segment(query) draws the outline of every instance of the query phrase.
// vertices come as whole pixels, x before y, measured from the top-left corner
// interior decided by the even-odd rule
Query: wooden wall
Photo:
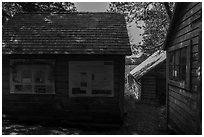
[[[165,100],[165,95],[166,91],[161,91],[157,90],[163,85],[158,85],[157,82],[160,79],[164,79],[165,81],[166,75],[166,61],[163,62],[151,70],[143,76],[142,75],[141,82],[141,100],[145,103],[155,105],[157,104],[163,100]],[[162,96],[157,96],[161,94],[157,92],[162,92],[165,94]],[[162,86],[165,86],[165,82],[164,85]]]
[[[177,48],[182,48],[182,47],[190,45],[190,54],[187,56],[190,56],[190,72],[187,73],[190,77],[189,89],[185,89],[178,86],[168,81],[167,83],[168,97],[167,101],[168,105],[167,110],[168,123],[169,127],[174,129],[180,134],[201,134],[201,104],[201,91],[201,87],[199,85],[201,81],[201,62],[199,61],[201,57],[201,53],[199,53],[199,49],[202,43],[199,44],[199,35],[201,35],[202,29],[201,30],[202,20],[202,3],[184,3],[180,5],[180,9],[177,14],[178,14],[177,20],[176,20],[173,33],[171,36],[169,44],[170,48],[167,50],[173,50]],[[167,67],[168,69],[168,62]]]
[[[105,56],[99,55],[61,55],[36,55],[32,56],[24,55],[11,55],[9,56],[3,56],[2,75],[2,80],[3,82],[2,87],[2,91],[3,113],[12,114],[19,118],[26,120],[26,119],[31,120],[31,118],[34,120],[38,120],[47,118],[49,119],[53,119],[64,121],[82,122],[105,123],[121,123],[123,118],[123,109],[124,89],[125,57],[117,55],[109,55]],[[114,97],[69,97],[68,92],[69,87],[68,80],[68,70],[69,66],[68,61],[70,60],[105,60],[110,60],[114,61]],[[57,93],[53,95],[33,94],[9,94],[9,58],[44,58],[55,59],[55,93]]]

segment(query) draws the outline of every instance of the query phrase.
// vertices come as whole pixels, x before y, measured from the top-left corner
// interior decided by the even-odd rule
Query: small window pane
[[[32,72],[29,70],[26,70],[22,71],[22,83],[25,84],[31,84],[32,82]]]
[[[13,82],[17,83],[21,83],[21,79],[19,71],[13,71],[12,74],[12,78]]]
[[[169,78],[173,80],[174,78],[174,67],[175,63],[174,65],[175,59],[174,51],[173,53],[172,51],[169,55],[170,59],[169,60]]]
[[[173,66],[171,64],[169,67],[169,78],[172,79],[173,79]]]
[[[176,51],[175,58],[175,65],[179,65],[180,63],[180,51]]]
[[[169,61],[170,65],[174,65],[174,62],[175,58],[174,60],[175,56],[173,52],[171,52],[170,55],[170,60]]]
[[[47,89],[46,93],[53,93],[53,87],[54,86],[50,85],[45,86],[47,87]]]
[[[21,85],[15,85],[14,88],[14,92],[22,92],[23,90],[23,86]]]
[[[187,63],[186,64],[187,60],[187,49],[185,48],[181,50],[181,56],[180,54],[181,60],[181,65],[186,65]]]
[[[22,91],[26,93],[31,93],[32,91],[32,85],[23,85],[23,90]]]
[[[186,81],[186,75],[187,61],[187,56],[186,58],[187,53],[187,49],[185,48],[181,50],[181,56],[180,60],[181,58],[180,71],[180,80],[182,81]]]
[[[179,65],[177,65],[176,67],[175,65],[174,76],[174,77],[177,82],[179,79],[180,72],[179,71]]]
[[[34,74],[35,79],[35,83],[45,83],[45,72],[41,70],[37,70],[39,71],[36,71],[35,76]]]

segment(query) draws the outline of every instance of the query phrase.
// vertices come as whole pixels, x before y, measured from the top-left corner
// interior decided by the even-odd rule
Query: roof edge
[[[69,12],[21,12],[17,14],[113,14],[124,15],[124,14],[116,12],[74,12],[76,11],[71,12],[67,11]]]
[[[164,60],[159,63],[154,67],[149,69],[150,70],[146,70],[148,71],[141,76],[137,78],[138,80],[141,79],[141,78],[149,73],[151,72],[149,71],[152,71],[156,69],[161,66],[162,63],[165,63],[166,59],[166,57]]]
[[[169,26],[168,30],[164,44],[162,48],[164,50],[166,50],[168,42],[169,42],[170,38],[169,36],[170,36],[173,31],[174,25],[175,20],[176,22],[176,17],[179,16],[175,13],[178,11],[180,3],[178,3],[180,2],[176,3],[174,9],[173,16],[170,22],[170,26]]]

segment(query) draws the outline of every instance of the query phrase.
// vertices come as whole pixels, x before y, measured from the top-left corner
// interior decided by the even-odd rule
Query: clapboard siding
[[[7,58],[3,57],[2,60],[2,94],[7,94],[7,90],[8,92],[10,90],[9,85],[9,75],[10,77],[9,72],[10,68],[9,67],[9,62]]]
[[[196,101],[194,100],[193,102],[192,100],[181,95],[176,93],[177,92],[171,91],[169,93],[169,99],[170,103],[173,103],[179,107],[181,112],[183,112],[183,115],[189,116],[187,115],[194,117],[195,115],[195,105]]]
[[[141,78],[141,99],[144,103],[151,104],[157,104],[163,101],[163,103],[165,99],[165,95],[166,93],[165,89],[164,87],[164,91],[159,90],[161,85],[159,85],[156,83],[160,80],[165,80],[166,76],[166,61],[164,61],[162,62],[153,68]],[[164,86],[165,88],[165,85]],[[161,93],[162,92],[164,93]]]
[[[3,105],[2,106],[3,113],[14,114],[18,114],[21,119],[29,119],[29,117],[34,117],[31,115],[36,115],[36,118],[32,118],[39,120],[42,115],[49,117],[49,116],[55,119],[55,116],[58,120],[62,115],[62,119],[72,120],[73,121],[78,119],[84,121],[90,120],[92,122],[108,122],[119,123],[122,121],[123,113],[124,82],[124,76],[123,74],[125,70],[120,66],[125,66],[125,57],[117,55],[117,56],[112,55],[104,57],[105,56],[91,55],[87,55],[82,58],[76,55],[71,56],[69,55],[66,56],[62,55],[55,56],[45,55],[39,55],[38,58],[46,58],[55,60],[55,94],[13,94],[9,93],[9,72],[10,74],[9,65],[9,57],[5,55],[3,59],[2,78],[3,84],[2,88],[3,93],[2,100]],[[113,60],[114,92],[114,97],[69,97],[68,91],[69,87],[69,64],[68,62],[73,60],[78,61],[85,60],[93,61],[102,60]],[[26,56],[21,55],[19,58],[35,58],[36,56]],[[16,58],[15,55],[10,58]]]
[[[151,104],[155,104],[156,102],[156,98],[155,100],[156,96],[156,92],[155,94],[156,87],[155,78],[150,76],[144,76],[141,81],[141,90],[142,88],[141,95],[141,100],[145,102]]]
[[[172,23],[170,28],[170,32],[167,36],[166,44],[167,48],[166,48],[169,52],[177,50],[184,47],[190,47],[190,52],[186,55],[189,57],[190,69],[186,74],[189,79],[189,88],[185,88],[181,87],[177,84],[175,84],[169,81],[169,78],[167,78],[167,90],[168,94],[167,99],[167,111],[168,125],[180,134],[202,134],[201,128],[201,124],[200,117],[201,107],[199,107],[201,100],[198,101],[198,98],[200,98],[201,86],[200,88],[201,77],[200,73],[201,67],[201,53],[199,52],[201,44],[201,40],[202,8],[202,2],[198,3],[181,3],[177,4],[176,12],[174,15],[174,19],[175,19]]]

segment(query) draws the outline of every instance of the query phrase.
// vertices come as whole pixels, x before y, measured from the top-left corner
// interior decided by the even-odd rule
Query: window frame
[[[54,66],[55,64],[55,60],[51,59],[10,59],[10,82],[9,80],[10,86],[10,94],[42,94],[40,95],[49,94],[56,94],[55,91],[55,76],[54,72],[55,68]],[[34,66],[33,68],[26,69],[32,71],[31,72],[31,83],[29,84],[22,83],[22,82],[18,84],[14,82],[13,81],[13,71],[16,66],[20,65],[23,66],[25,65],[30,66]],[[50,72],[53,78],[51,79],[54,81],[50,82],[52,83],[48,82],[48,78],[46,78],[46,77],[50,76],[46,73],[45,75],[45,82],[43,83],[35,83],[35,75],[36,71],[40,70],[42,71],[43,69],[39,67],[45,67],[49,66]],[[36,85],[42,85],[46,86],[48,85],[52,87],[53,91],[49,93],[49,92],[42,93],[38,92],[35,92]],[[14,85],[31,85],[31,92],[22,92],[24,91],[19,92],[15,92]],[[20,69],[20,75],[22,75],[22,73],[25,69]],[[21,76],[20,76],[21,78],[23,77]]]
[[[172,85],[174,85],[183,89],[190,90],[190,77],[191,61],[191,50],[192,40],[190,40],[189,44],[185,45],[181,45],[173,46],[168,49],[168,73],[167,71],[168,75],[168,81],[169,81],[168,83]],[[187,66],[186,71],[186,76],[185,81],[187,82],[183,83],[182,81],[176,81],[172,79],[170,79],[170,54],[172,53],[174,54],[174,58],[177,51],[182,52],[180,51],[184,48],[186,48],[186,68]],[[179,76],[180,78],[180,75]]]
[[[69,77],[68,79],[69,89],[68,93],[69,97],[114,97],[114,61],[110,60],[105,60],[107,61],[101,60],[96,61],[76,60],[77,61],[73,60],[74,61],[69,61],[68,64],[69,66],[68,71],[69,71],[68,73]],[[93,77],[92,75],[93,71],[92,70],[86,71],[88,77],[89,75],[90,77],[87,82],[88,85],[90,85],[86,88],[82,88],[87,90],[85,94],[73,94],[71,90],[74,87],[69,84],[71,84],[70,82],[71,78],[70,73],[72,73],[71,67],[72,63],[77,63],[75,62],[80,63],[84,64],[83,65],[87,64],[86,65],[94,64],[98,63],[111,62],[111,76],[110,80],[112,81],[111,86],[111,90],[110,88],[111,94],[93,94],[93,89],[91,85],[90,87],[91,82],[90,82]],[[95,75],[94,78],[95,80]],[[80,79],[79,82],[80,84]],[[81,73],[83,73],[82,71]],[[107,90],[106,88],[105,90]]]

